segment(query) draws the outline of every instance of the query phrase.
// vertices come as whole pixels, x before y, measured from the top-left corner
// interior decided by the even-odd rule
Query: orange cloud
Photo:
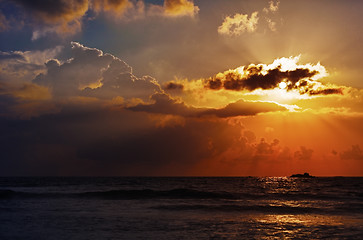
[[[123,16],[126,11],[131,8],[134,7],[133,3],[128,0],[93,0],[92,3],[92,9],[96,12],[105,12],[113,14],[116,16],[120,17]]]
[[[51,95],[47,88],[34,84],[26,83],[21,87],[17,89],[16,89],[12,92],[13,96],[24,100],[47,100],[51,99]]]
[[[164,3],[164,11],[166,16],[170,16],[174,17],[181,16],[189,16],[193,17],[194,16],[198,13],[199,9],[198,7],[194,5],[193,1],[187,0],[165,0]]]
[[[0,98],[2,103],[0,105],[1,112],[0,113],[0,117],[15,118],[27,119],[45,114],[57,112],[59,110],[51,100],[51,95],[47,88],[33,84],[29,83],[25,83],[19,86],[11,86],[0,82]]]

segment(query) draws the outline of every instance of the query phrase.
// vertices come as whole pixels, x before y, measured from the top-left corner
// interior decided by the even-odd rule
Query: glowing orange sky
[[[357,1],[228,1],[158,1],[58,1],[42,4],[19,0],[0,2],[0,127],[3,134],[0,138],[0,175],[173,175],[284,176],[299,172],[309,172],[314,175],[331,176],[342,175],[363,177],[363,103],[362,76],[363,35],[359,30],[362,19],[363,2]]]

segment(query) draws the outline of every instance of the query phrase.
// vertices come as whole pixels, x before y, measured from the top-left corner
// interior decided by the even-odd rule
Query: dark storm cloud
[[[243,100],[239,100],[239,101],[232,103],[229,104],[223,108],[217,109],[213,109],[204,111],[202,115],[209,115],[209,114],[224,118],[224,117],[243,116],[248,116],[255,115],[259,113],[270,112],[282,111],[286,111],[287,109],[286,108],[281,106],[274,103],[266,102],[248,102]]]
[[[288,91],[293,89],[298,90],[300,94],[319,95],[338,94],[342,94],[342,88],[326,88],[324,85],[322,89],[314,90],[313,87],[319,82],[310,79],[320,73],[318,71],[307,68],[298,68],[291,70],[282,71],[280,66],[264,71],[264,65],[251,65],[243,71],[248,74],[242,74],[237,71],[227,71],[221,74],[221,73],[211,78],[205,80],[205,87],[214,90],[224,89],[236,91],[240,91],[244,90],[251,91],[258,89],[268,90],[280,87],[279,84],[282,82],[286,83],[285,89]]]
[[[87,108],[71,105],[67,105],[57,114],[43,115],[39,117],[25,120],[18,119],[12,120],[0,118],[0,175],[126,175],[177,174],[182,175],[202,159],[207,159],[228,149],[230,142],[239,137],[239,132],[234,130],[233,126],[217,121],[200,121],[188,120],[182,125],[160,128],[156,128],[153,121],[149,120],[146,113],[137,113],[123,110],[115,111],[105,108],[95,106]],[[173,171],[163,171],[170,163]],[[213,149],[207,142],[214,141]],[[219,131],[211,131],[216,128]]]
[[[176,100],[171,98],[169,95],[165,94],[155,94],[151,96],[151,100],[155,103],[148,104],[144,104],[144,103],[136,105],[137,106],[128,107],[127,109],[132,111],[153,113],[168,114],[178,115],[188,117],[198,116],[203,110],[198,108],[189,107],[184,104],[183,102],[179,102]]]
[[[33,33],[32,40],[35,40],[43,36],[49,32],[55,32],[62,36],[80,31],[82,24],[82,18],[88,10],[89,4],[89,0],[51,0],[47,1],[39,0],[30,1],[24,0],[12,0],[22,11],[18,17],[24,21],[35,29]]]
[[[247,90],[252,91],[256,89],[272,89],[278,87],[279,83],[286,79],[290,83],[286,86],[290,89],[294,88],[295,84],[301,80],[305,78],[309,78],[313,76],[318,73],[315,71],[311,71],[308,69],[298,69],[290,71],[283,71],[279,68],[272,69],[267,71],[267,74],[261,74],[262,68],[250,68],[246,69],[251,73],[247,76],[243,76],[236,72],[229,72],[221,76],[217,76],[206,80],[206,87],[213,89],[217,89],[224,88],[228,90],[234,90],[238,91],[243,90]]]
[[[186,118],[182,124],[165,125],[161,127],[155,127],[155,119],[151,119],[148,113],[130,111],[122,109],[115,110],[99,105],[84,105],[66,104],[57,114],[44,114],[37,117],[26,119],[9,119],[0,116],[0,176],[15,175],[56,175],[60,176],[71,175],[115,176],[120,175],[188,175],[192,169],[195,174],[224,174],[238,173],[242,168],[237,169],[229,164],[247,164],[243,167],[254,165],[256,159],[273,157],[276,152],[278,141],[269,142],[265,141],[255,144],[253,132],[241,131],[241,126],[229,123],[223,119],[197,118]],[[236,154],[229,156],[230,149],[236,149]],[[11,101],[13,100],[0,97],[2,101]],[[222,170],[218,167],[223,166],[227,168]],[[229,158],[225,161],[226,153]],[[248,174],[256,174],[254,171]]]
[[[164,84],[164,88],[165,90],[169,90],[182,91],[184,89],[184,85],[180,83],[172,82],[168,82]]]
[[[49,15],[51,17],[58,17],[66,14],[73,11],[73,9],[76,9],[88,2],[87,0],[66,0],[68,1],[60,0],[34,0],[30,1],[24,0],[12,0],[16,3],[29,9]]]
[[[139,104],[135,106],[126,108],[133,111],[147,112],[152,113],[171,114],[186,117],[193,117],[214,116],[222,118],[232,117],[237,116],[248,116],[255,115],[259,113],[267,112],[282,111],[286,111],[287,109],[281,106],[274,103],[266,102],[247,102],[243,100],[240,100],[234,103],[229,104],[222,108],[217,109],[211,108],[197,108],[188,106],[183,103],[171,98],[168,94],[154,94],[150,99],[155,102],[151,104]]]
[[[310,95],[322,95],[337,94],[341,94],[342,96],[343,92],[343,88],[325,88],[327,89],[315,90],[309,90],[308,93]]]
[[[32,15],[40,20],[45,21],[66,21],[73,20],[81,15],[82,16],[88,8],[88,0],[45,0],[47,1],[41,0],[34,0],[30,1],[26,0],[13,0],[16,4],[26,9],[28,13],[32,14]]]

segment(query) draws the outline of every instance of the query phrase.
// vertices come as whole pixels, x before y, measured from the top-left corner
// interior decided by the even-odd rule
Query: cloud
[[[180,16],[189,16],[193,17],[199,12],[199,8],[198,7],[194,5],[193,1],[187,0],[165,0],[164,3],[164,12],[166,16],[171,16],[175,17]]]
[[[58,47],[41,51],[26,51],[0,52],[0,65],[1,69],[0,76],[1,94],[4,100],[3,109],[8,109],[3,111],[3,116],[14,117],[31,117],[56,111],[69,103],[86,105],[91,103],[94,104],[105,104],[110,107],[115,106],[122,106],[136,105],[141,102],[145,103],[149,101],[152,94],[164,92],[161,87],[155,79],[149,76],[137,77],[132,73],[132,68],[122,60],[110,54],[104,53],[100,49],[86,47],[76,42],[71,42],[71,51],[72,57],[61,62],[54,57],[60,53],[62,47]],[[24,107],[23,114],[19,114]],[[26,112],[26,108],[32,109]]]
[[[196,168],[196,164],[205,159],[209,160],[228,149],[230,143],[239,138],[240,133],[232,126],[222,121],[203,121],[187,120],[184,125],[176,125],[155,128],[146,114],[127,111],[115,111],[105,108],[93,107],[89,109],[72,106],[66,106],[58,114],[45,115],[27,120],[11,121],[0,117],[0,129],[2,133],[0,137],[0,175],[114,175],[184,175],[191,174],[190,170]]]
[[[154,102],[150,104],[141,103],[135,106],[129,107],[127,108],[128,110],[144,112],[153,113],[170,114],[174,115],[178,115],[187,117],[191,116],[197,116],[201,110],[196,108],[186,106],[183,102],[178,102],[177,100],[170,98],[170,96],[166,94],[162,93],[163,94],[155,94],[151,96],[151,100]]]
[[[226,16],[223,21],[222,25],[218,26],[218,33],[222,35],[229,36],[238,36],[246,32],[251,33],[256,31],[258,27],[261,23],[259,16],[259,11],[254,11],[249,18],[247,14],[236,13],[234,16]],[[275,2],[271,0],[268,7],[263,8],[262,13],[262,19],[266,21],[268,28],[272,31],[277,31],[277,25],[276,21],[273,21],[274,16],[271,16],[271,12],[273,14],[278,11],[280,2],[278,1]]]
[[[272,21],[271,19],[267,18],[266,20],[268,24],[269,29],[274,32],[278,30],[277,29],[276,24],[277,26],[276,22]]]
[[[263,137],[260,142],[256,145],[256,154],[258,155],[273,154],[274,152],[274,147],[278,145],[279,144],[279,140],[278,139],[274,139],[272,143],[267,143]]]
[[[279,8],[280,1],[276,1],[271,0],[268,7],[263,8],[263,12],[265,15],[264,19],[266,20],[268,28],[272,31],[274,32],[277,31],[277,24],[275,16],[274,16],[277,12]]]
[[[295,156],[296,160],[312,159],[313,150],[302,146],[295,154],[283,145],[289,137],[282,138],[281,129],[275,123],[281,123],[281,117],[292,116],[285,114],[259,114],[266,112],[286,111],[286,108],[273,102],[269,102],[241,100],[242,94],[236,91],[224,91],[230,94],[236,94],[238,100],[227,99],[222,105],[214,108],[212,104],[198,107],[186,101],[184,96],[191,93],[190,85],[196,84],[202,94],[217,93],[187,80],[167,82],[162,89],[156,80],[148,76],[138,77],[134,75],[131,67],[119,58],[95,48],[87,47],[73,41],[70,58],[63,61],[56,59],[59,50],[1,52],[0,63],[18,64],[14,71],[31,63],[39,67],[42,73],[15,86],[5,81],[0,81],[0,157],[0,175],[177,175],[283,175],[287,168],[288,163],[299,165],[302,161],[289,161]],[[299,82],[300,76],[308,76],[308,81],[317,81],[326,69],[318,65],[294,65],[294,61],[280,59],[273,64],[249,66],[237,69],[241,75],[266,74],[271,70],[279,72],[289,72],[288,77],[290,82]],[[167,90],[171,93],[179,88],[181,99],[174,98],[163,91]],[[352,128],[359,125],[361,117],[351,124],[345,124]],[[258,134],[266,135],[265,128],[269,138],[262,139]],[[246,127],[254,125],[255,130],[251,130]],[[356,92],[357,96],[362,96],[361,92]],[[343,158],[348,154],[340,153]],[[314,156],[320,153],[314,151]]]
[[[79,96],[94,97],[104,99],[110,99],[119,96],[127,98],[139,98],[147,100],[149,96],[156,92],[161,91],[159,84],[153,78],[146,76],[138,78],[132,74],[132,70],[130,66],[120,59],[110,54],[104,54],[101,50],[86,47],[76,42],[72,42],[72,50],[73,58],[61,63],[57,60],[53,59],[46,63],[46,73],[39,74],[32,82],[50,88],[54,97],[66,97]]]
[[[271,142],[265,141],[268,146],[263,146],[263,142],[255,143],[255,136],[253,132],[247,131],[238,124],[231,124],[225,119],[201,118],[186,118],[179,124],[167,124],[155,126],[158,115],[151,119],[148,113],[130,111],[123,109],[114,109],[95,104],[80,105],[66,104],[58,112],[42,115],[28,119],[9,119],[0,117],[0,159],[0,175],[106,175],[110,176],[121,175],[245,175],[262,175],[258,171],[258,161],[268,159],[275,159],[280,153],[277,139]]]
[[[106,13],[118,19],[127,20],[139,19],[148,16],[176,17],[180,17],[184,16],[193,17],[199,12],[199,8],[194,5],[193,1],[187,0],[165,0],[163,5],[147,3],[147,4],[143,1],[115,0],[93,0],[91,9],[97,13]]]
[[[97,12],[102,12],[100,11],[109,12],[118,15],[123,15],[127,9],[133,7],[133,3],[128,0],[93,0],[92,3],[92,9]]]
[[[258,17],[258,12],[253,12],[249,18],[247,14],[240,14],[238,13],[233,16],[234,17],[226,16],[221,26],[218,27],[218,33],[222,35],[235,36],[241,35],[243,33],[247,31],[248,32],[252,32],[256,31],[259,18]]]
[[[115,20],[128,21],[144,18],[150,16],[173,17],[182,17],[180,16],[194,17],[199,11],[199,7],[194,5],[193,1],[187,0],[165,0],[163,5],[157,4],[146,3],[142,0],[135,1],[133,0],[59,0],[47,1],[37,0],[33,1],[21,0],[14,0],[9,2],[15,7],[18,14],[11,12],[4,14],[0,12],[0,31],[4,31],[9,29],[9,21],[6,19],[8,14],[14,21],[13,25],[19,27],[20,22],[32,28],[33,32],[31,40],[34,41],[51,34],[55,34],[59,37],[68,37],[81,31],[84,23],[102,14],[107,17]]]
[[[267,13],[271,12],[273,13],[278,11],[279,7],[280,1],[273,2],[275,1],[272,0],[270,2],[269,0],[269,5],[266,9],[266,6],[263,10],[263,12]]]
[[[3,117],[11,119],[28,119],[39,116],[45,114],[54,113],[58,111],[57,107],[55,105],[51,100],[51,95],[47,88],[39,86],[35,84],[27,83],[17,86],[13,86],[5,84],[0,82],[0,97],[1,101],[0,108],[0,117]]]
[[[1,52],[0,50],[0,61],[7,60],[25,60],[25,58],[22,52],[17,51],[13,52]]]
[[[57,56],[61,52],[62,48],[61,46],[57,46],[57,47],[49,49],[32,51],[20,51],[0,52],[0,82],[4,82],[11,83],[15,84],[21,82],[29,82],[38,74],[45,71],[44,61],[45,62]]]
[[[66,0],[68,1],[60,0],[47,1],[37,0],[33,1],[21,0],[13,0],[16,4],[24,9],[26,14],[28,14],[30,18],[39,28],[34,32],[33,36],[33,40],[34,40],[42,36],[48,32],[54,32],[60,34],[72,34],[76,32],[80,31],[82,18],[88,10],[89,4],[88,0]]]
[[[33,81],[35,83],[44,86],[49,87],[53,93],[53,95],[57,97],[62,96],[72,96],[79,95],[79,92],[82,86],[86,86],[98,82],[101,77],[101,70],[109,65],[113,61],[114,57],[108,54],[103,54],[103,52],[97,49],[88,48],[76,42],[72,42],[72,52],[73,58],[68,61],[61,63],[55,59],[46,62],[46,73],[39,74]]]
[[[224,90],[243,91],[241,90],[253,91],[257,89],[261,89],[265,90],[279,88],[287,91],[296,90],[299,94],[316,95],[343,94],[343,87],[338,87],[326,85],[317,80],[327,75],[325,68],[319,63],[315,65],[307,64],[304,65],[298,64],[299,57],[291,57],[276,59],[271,65],[261,64],[250,64],[248,67],[242,66],[238,68],[220,73],[211,78],[205,80],[205,87],[214,90],[226,89]]]
[[[63,49],[59,46],[52,49],[48,49],[41,51],[22,51],[0,52],[0,96],[1,100],[0,109],[0,116],[8,118],[19,118],[26,119],[38,116],[42,114],[52,113],[58,110],[57,109],[51,100],[51,95],[48,88],[31,83],[31,81],[36,75],[45,71],[44,62],[54,57]]]
[[[125,0],[94,0],[90,2],[92,3],[89,9],[98,15],[102,14],[106,17],[118,21],[130,21],[143,18],[146,16],[146,9],[144,1],[140,0],[139,1]]]
[[[128,110],[145,112],[152,113],[168,114],[177,115],[185,117],[192,117],[215,116],[221,118],[225,118],[239,116],[249,116],[254,115],[265,112],[282,111],[286,111],[287,109],[281,106],[274,103],[266,102],[247,102],[243,100],[238,101],[227,105],[225,107],[216,109],[212,108],[197,108],[188,106],[184,103],[171,98],[169,95],[162,93],[164,94],[154,94],[150,99],[154,102],[150,104],[141,103],[135,106],[129,107],[127,108]]]
[[[299,151],[297,151],[294,153],[294,157],[300,160],[310,160],[312,156],[314,151],[311,149],[309,149],[303,146],[301,146]]]
[[[287,109],[286,108],[275,103],[267,102],[250,102],[242,100],[233,103],[231,103],[222,108],[218,109],[206,110],[203,114],[203,115],[207,115],[211,114],[220,117],[225,118],[223,117],[244,116],[248,116],[255,115],[259,113],[270,112],[282,111],[286,111]]]
[[[343,159],[361,160],[363,160],[363,151],[361,150],[359,145],[357,144],[358,145],[353,145],[352,144],[351,149],[348,149],[340,153],[340,158]]]
[[[5,15],[0,11],[0,33],[1,31],[5,31],[9,28],[8,24],[8,21]]]
[[[165,83],[163,87],[165,90],[178,91],[182,91],[184,89],[184,85],[183,84],[172,81],[170,82]]]

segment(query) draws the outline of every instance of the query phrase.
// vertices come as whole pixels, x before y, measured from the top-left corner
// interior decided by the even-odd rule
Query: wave
[[[313,213],[320,214],[329,212],[321,208],[305,207],[276,206],[266,205],[254,205],[250,206],[234,204],[211,205],[203,204],[192,205],[184,204],[179,205],[160,205],[152,208],[160,210],[184,211],[206,211],[210,212],[212,211],[235,212],[261,212],[265,214],[267,213],[276,214],[298,214]]]
[[[16,191],[5,189],[0,189],[0,201],[1,199],[18,198],[52,198],[65,197],[69,194],[57,193],[44,193],[26,192]]]
[[[141,190],[120,190],[98,191],[93,192],[71,193],[43,193],[23,192],[10,190],[6,189],[2,190],[0,188],[0,199],[9,198],[25,198],[42,197],[46,198],[51,197],[77,197],[86,198],[117,199],[153,199],[157,198],[184,199],[234,199],[237,197],[232,194],[225,192],[219,192],[201,191],[190,189],[175,189],[162,191],[160,190],[143,189]]]
[[[350,199],[362,200],[362,195],[352,195],[348,196],[340,195],[321,194],[303,193],[245,193],[220,192],[214,191],[202,191],[193,189],[179,188],[178,189],[164,190],[140,189],[142,190],[118,190],[98,191],[74,193],[50,192],[24,192],[5,189],[0,189],[0,199],[17,198],[60,198],[65,197],[95,199],[118,199],[122,200],[133,199],[211,199],[242,200],[317,200],[338,201]]]
[[[159,210],[180,211],[191,211],[224,212],[255,212],[267,214],[332,214],[343,215],[351,213],[363,213],[362,208],[362,203],[355,206],[348,204],[339,206],[335,205],[332,207],[328,207],[323,204],[316,204],[316,207],[298,205],[300,206],[288,206],[284,205],[280,206],[265,204],[257,201],[255,205],[245,205],[240,203],[232,204],[184,204],[158,205],[151,208]]]
[[[80,196],[85,197],[90,197],[114,199],[141,199],[162,198],[188,199],[234,199],[235,197],[233,194],[225,192],[219,192],[201,191],[189,189],[175,189],[162,191],[158,190],[145,189],[141,190],[116,190],[96,192],[91,192],[81,193]]]

